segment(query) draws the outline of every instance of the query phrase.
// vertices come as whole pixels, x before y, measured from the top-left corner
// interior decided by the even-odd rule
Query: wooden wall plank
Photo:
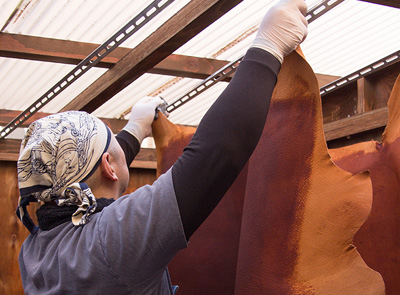
[[[21,140],[13,139],[0,139],[0,161],[17,161],[18,159],[21,142]],[[156,154],[155,149],[147,148],[142,148],[131,165],[130,168],[135,168],[156,169]]]
[[[356,113],[359,114],[364,112],[365,110],[366,112],[367,105],[366,100],[368,100],[368,92],[364,90],[366,90],[366,83],[365,78],[360,78],[362,79],[357,80],[357,100]]]
[[[388,107],[383,108],[367,112],[347,118],[342,119],[334,122],[325,123],[324,126],[325,137],[327,141],[333,140],[339,138],[363,132],[381,127],[386,126],[388,118]]]
[[[352,116],[356,114],[357,109],[356,105],[358,100],[357,92],[356,83],[352,83],[355,85],[348,85],[341,88],[337,90],[333,91],[322,97],[322,106],[324,123],[327,123],[346,118]]]
[[[376,88],[380,88],[382,83],[379,82],[380,79],[376,76],[374,77],[370,77],[360,78],[357,82],[358,102],[357,113],[360,114],[364,112],[371,111],[371,110],[383,108],[387,106],[387,102],[391,91],[391,87],[393,86],[395,79],[393,81],[391,85],[387,89],[386,93],[380,92],[379,96],[375,96]],[[385,71],[380,73],[381,74],[386,76]]]
[[[0,231],[0,252],[2,256],[0,260],[0,294],[24,294],[23,292],[18,263],[18,257],[21,246],[23,242],[29,233],[17,217],[15,212],[19,195],[17,176],[17,170],[15,162],[11,161],[10,162],[0,161],[0,177],[1,181],[0,190],[0,220],[1,224]],[[146,184],[152,184],[156,178],[156,169],[130,169],[130,178],[128,188],[125,193],[133,192],[138,188]],[[29,214],[37,224],[35,212],[39,204],[31,204],[28,208]]]
[[[395,63],[371,74],[367,75],[344,86],[327,93],[322,96],[322,104],[324,120],[324,123],[329,123],[366,112],[386,108],[388,100],[395,82],[400,72],[400,63]]]
[[[367,110],[380,109],[378,108],[386,107],[393,87],[397,78],[400,73],[400,63],[395,63],[385,69],[372,74],[365,77],[365,93],[368,93],[368,101],[367,99],[369,105]]]
[[[29,233],[28,231],[19,220],[15,213],[19,196],[17,176],[17,171],[15,162],[0,162],[0,176],[1,180],[0,193],[0,218],[1,222],[0,233],[0,249],[2,257],[0,260],[0,294],[24,294],[21,283],[18,262],[18,258],[21,245]],[[33,204],[27,207],[31,217],[34,218],[35,214],[36,204]]]
[[[0,139],[0,161],[17,161],[19,153],[21,142],[21,140],[11,139]]]

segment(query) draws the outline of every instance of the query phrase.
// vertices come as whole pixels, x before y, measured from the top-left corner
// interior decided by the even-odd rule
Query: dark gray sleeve
[[[249,49],[228,86],[208,111],[200,123],[196,132],[191,141],[172,168],[173,183],[185,233],[187,240],[202,223],[215,207],[235,180],[253,152],[260,138],[266,119],[273,90],[277,80],[277,75],[280,69],[280,62],[270,54],[260,49],[253,48]]]
[[[126,162],[128,166],[129,167],[132,162],[137,154],[139,153],[140,149],[140,144],[136,137],[132,135],[128,132],[124,130],[121,130],[116,136],[116,138],[125,154]]]

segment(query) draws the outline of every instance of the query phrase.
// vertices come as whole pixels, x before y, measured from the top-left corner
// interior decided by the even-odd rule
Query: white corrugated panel
[[[310,25],[309,35],[302,46],[305,56],[315,72],[318,73],[342,76],[349,74],[394,52],[400,50],[400,9],[353,0],[347,0]]]
[[[354,0],[347,0],[309,25],[309,36],[301,46],[308,61],[316,73],[343,76],[400,49],[400,9],[392,8]],[[125,0],[115,1],[97,0],[93,1],[73,0],[36,0],[12,1],[0,0],[0,25],[10,20],[4,31],[14,33],[96,43],[102,43],[144,8],[150,2],[143,0]],[[244,54],[254,37],[254,33],[248,33],[258,24],[267,10],[276,0],[245,0],[175,52],[179,54],[233,60]],[[19,110],[23,110],[43,94],[75,66],[68,65],[0,58],[0,108]],[[151,94],[161,87],[166,88],[161,94],[168,102],[172,102],[195,87],[201,81],[193,79],[177,79],[173,77],[149,74],[145,74],[94,112],[97,116],[117,118],[141,97]],[[226,86],[226,83],[220,83],[171,114],[172,122],[196,126],[208,108]],[[57,112],[107,70],[96,68],[91,70],[41,110],[47,112]],[[176,0],[174,3],[121,46],[132,48],[137,45],[188,2],[188,0]],[[20,3],[18,12],[10,19],[10,15]],[[311,7],[319,0],[310,0],[306,3]],[[247,31],[248,37],[242,37]]]
[[[86,42],[102,43],[110,37],[119,29],[140,12],[151,2],[147,1],[120,1],[116,2],[110,1],[63,1],[41,0],[39,1],[23,1],[18,12],[12,19],[4,31],[5,32]],[[0,108],[18,110],[23,110],[31,104],[74,68],[74,66],[42,62],[4,58],[0,58],[0,89],[4,89],[0,99]],[[106,71],[105,69],[93,68],[40,110],[46,112],[57,112]],[[155,30],[173,14],[189,1],[175,1],[159,15],[122,45],[126,47],[132,47],[138,44]],[[140,93],[134,93],[133,100],[121,98],[129,104],[133,103],[145,93]],[[114,112],[107,111],[104,117],[118,117],[122,109],[118,109]],[[158,83],[149,82],[150,86]],[[165,81],[170,78],[162,77]]]

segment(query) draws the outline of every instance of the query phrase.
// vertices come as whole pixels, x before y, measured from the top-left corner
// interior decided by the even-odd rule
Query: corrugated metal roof
[[[347,0],[309,25],[309,35],[301,47],[308,61],[316,73],[342,76],[400,49],[400,9],[353,0]],[[95,43],[102,43],[106,40],[146,6],[150,2],[144,0],[94,1],[72,0],[29,0],[18,1],[0,0],[0,26],[4,28],[3,32]],[[227,60],[233,60],[244,54],[254,37],[254,29],[270,6],[277,1],[244,0],[244,1],[176,51],[176,53],[201,57],[211,57]],[[23,110],[43,94],[75,66],[69,65],[5,58],[0,58],[0,109]],[[173,77],[146,73],[94,112],[97,116],[117,118],[140,98],[164,86],[161,95],[170,103],[197,85],[201,81],[194,79],[177,79]],[[171,120],[176,123],[196,126],[208,108],[225,87],[227,83],[222,82],[171,114]],[[107,70],[95,67],[82,77],[41,110],[45,112],[57,112]],[[190,1],[184,0],[177,0],[163,12],[128,40],[122,46],[133,48],[153,32],[172,15]],[[318,0],[310,0],[306,3],[311,7]],[[16,7],[18,12],[12,14]]]
[[[363,67],[400,49],[400,9],[391,8],[386,6],[373,4],[365,2],[352,0],[347,0],[319,19],[310,24],[309,35],[302,46],[305,56],[315,72],[339,76],[344,76],[353,72]]]

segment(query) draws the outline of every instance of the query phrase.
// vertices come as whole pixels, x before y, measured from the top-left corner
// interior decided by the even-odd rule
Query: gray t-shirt
[[[20,252],[19,261],[22,280],[26,295],[33,294],[114,294],[172,294],[171,285],[166,267],[174,255],[181,249],[186,248],[187,244],[172,183],[171,169],[166,174],[162,175],[154,184],[145,186],[128,195],[121,197],[98,213],[92,215],[89,223],[83,226],[76,227],[72,223],[65,223],[47,231],[39,231],[34,235],[30,235],[23,244]]]

